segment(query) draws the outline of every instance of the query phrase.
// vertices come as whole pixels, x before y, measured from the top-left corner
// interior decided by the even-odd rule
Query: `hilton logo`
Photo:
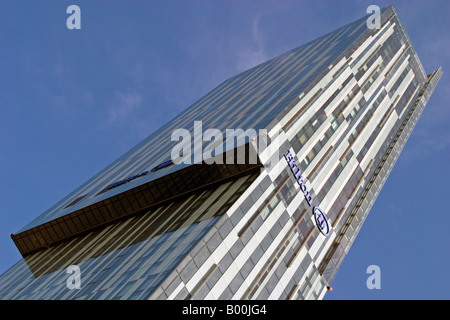
[[[295,162],[294,157],[289,150],[284,156],[290,167],[293,174],[301,189],[303,193],[305,198],[310,206],[312,206],[313,199],[307,188],[306,184],[304,182],[304,177],[300,174],[302,173],[301,169]],[[313,213],[316,224],[319,230],[323,235],[327,236],[330,231],[330,227],[326,217],[324,213],[318,206],[313,206]]]
[[[326,217],[324,213],[322,211],[318,206],[315,206],[313,210],[314,216],[316,223],[317,226],[322,234],[326,236],[328,235],[330,231],[330,227]]]

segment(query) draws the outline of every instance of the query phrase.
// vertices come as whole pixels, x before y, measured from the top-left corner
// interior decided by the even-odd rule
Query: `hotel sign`
[[[292,172],[303,193],[306,200],[311,208],[312,206],[313,200],[311,195],[307,188],[302,175],[302,171],[300,167],[296,163],[293,154],[289,150],[284,156],[289,165]],[[327,219],[324,213],[318,206],[314,206],[313,211],[314,219],[319,230],[323,235],[327,236],[330,231],[330,227]]]

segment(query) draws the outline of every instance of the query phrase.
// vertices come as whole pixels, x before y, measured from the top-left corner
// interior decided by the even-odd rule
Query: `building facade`
[[[322,299],[365,219],[442,74],[442,69],[426,74],[393,5],[382,10],[380,29],[368,29],[365,17],[233,77],[225,81],[113,163],[16,233],[11,235],[23,258],[0,277],[0,299]],[[203,133],[212,128],[224,133],[228,129],[242,129],[237,143],[205,153],[213,144]],[[177,145],[172,133],[180,128],[190,134],[180,163],[174,161],[172,151]],[[79,267],[79,288],[73,288],[69,265]],[[196,159],[196,150],[211,157]],[[196,136],[197,125],[201,121],[201,134]],[[251,155],[256,155],[256,161],[250,161]],[[237,161],[241,155],[247,161]]]

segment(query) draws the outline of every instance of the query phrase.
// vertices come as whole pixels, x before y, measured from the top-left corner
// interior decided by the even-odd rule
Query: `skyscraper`
[[[179,115],[12,236],[23,258],[0,277],[0,298],[5,299],[297,299],[322,298],[350,247],[442,73],[441,68],[427,76],[394,8],[390,6],[382,11],[380,28],[368,29],[365,17],[255,67],[225,81]],[[207,131],[226,133],[228,128],[242,139],[214,153],[212,158],[203,157],[210,144]],[[177,164],[173,156],[181,139],[172,141],[176,131],[183,133],[183,161]],[[73,282],[69,267],[75,265],[79,271],[79,287]],[[252,154],[257,154],[256,161],[250,161]],[[237,161],[242,154],[248,161]]]

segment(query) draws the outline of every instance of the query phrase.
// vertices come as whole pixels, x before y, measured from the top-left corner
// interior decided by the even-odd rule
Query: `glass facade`
[[[0,277],[0,299],[321,299],[333,279],[436,85],[442,73],[441,69],[426,75],[393,5],[382,10],[381,29],[366,29],[366,16],[225,81],[182,113],[18,232],[12,238],[25,258]],[[180,127],[193,132],[194,121],[202,120],[203,129],[268,129],[267,147],[257,150],[257,164],[170,164],[171,133]],[[66,268],[76,264],[82,272],[81,289],[68,289]],[[247,140],[244,151],[234,150],[247,156],[254,146]],[[323,232],[324,225],[328,225],[328,232]],[[317,207],[323,215],[317,217]]]

